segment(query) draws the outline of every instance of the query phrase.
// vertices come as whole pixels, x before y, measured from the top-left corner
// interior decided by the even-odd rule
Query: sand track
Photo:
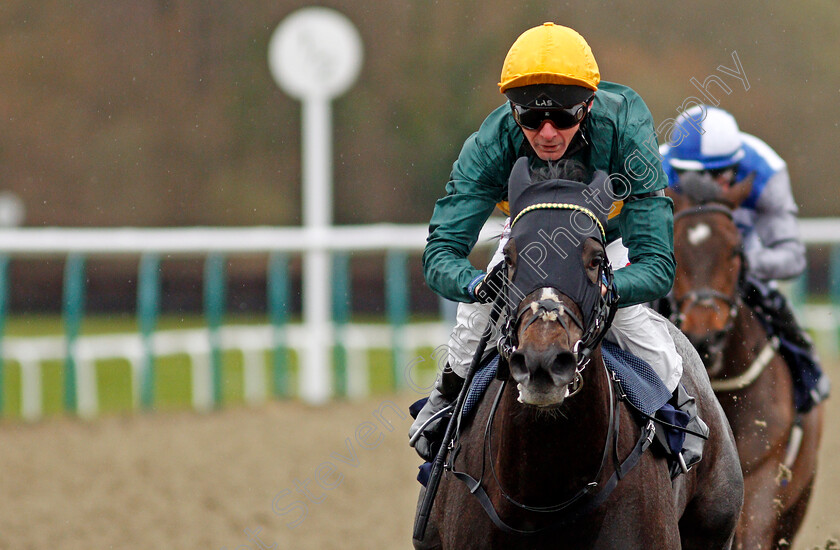
[[[174,412],[103,418],[88,422],[58,417],[35,424],[0,422],[0,495],[0,549],[240,549],[256,548],[309,549],[410,549],[411,524],[418,486],[414,480],[418,460],[405,443],[409,420],[402,412],[416,396],[407,394],[314,408],[293,402],[274,402],[255,409],[239,408],[208,414]],[[834,421],[840,412],[840,397],[830,401],[818,484],[806,525],[794,549],[824,548],[828,537],[840,537],[840,473],[831,468],[840,454],[840,438]]]

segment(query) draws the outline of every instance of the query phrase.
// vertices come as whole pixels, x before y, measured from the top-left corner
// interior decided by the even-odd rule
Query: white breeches
[[[676,388],[683,372],[682,359],[677,352],[664,319],[656,314],[648,306],[639,304],[618,309],[605,338],[650,364],[672,393]],[[456,323],[450,336],[449,347],[449,362],[454,371],[462,377],[466,376],[473,356],[489,318],[491,304],[473,303],[460,303],[457,310]],[[619,239],[609,244],[605,250],[614,270],[620,269],[628,264],[628,252]],[[502,250],[509,237],[509,229],[506,223],[497,251],[489,263],[488,269],[503,259]],[[500,335],[500,325],[488,343],[485,356],[494,352]]]

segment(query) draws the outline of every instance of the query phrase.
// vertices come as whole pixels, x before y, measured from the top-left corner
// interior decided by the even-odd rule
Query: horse
[[[668,192],[675,202],[674,237],[677,268],[671,300],[677,324],[701,354],[716,394],[728,418],[735,436],[745,483],[745,504],[736,531],[735,548],[788,548],[802,523],[813,487],[823,419],[823,407],[818,405],[805,414],[797,414],[792,397],[792,374],[761,322],[740,297],[739,283],[746,270],[741,234],[733,219],[733,210],[743,202],[751,191],[751,180],[745,180],[723,191],[713,184],[689,189],[682,193]]]
[[[583,200],[584,184],[559,180],[531,184],[527,163],[517,161],[510,179],[512,234],[505,248],[507,312],[502,349],[509,358],[507,372],[501,367],[471,415],[459,418],[458,436],[451,446],[423,540],[414,540],[415,549],[645,549],[656,548],[711,549],[730,548],[743,496],[743,483],[732,433],[711,388],[699,357],[685,338],[672,326],[675,341],[686,357],[682,382],[697,401],[698,412],[711,429],[701,462],[672,480],[665,454],[652,450],[654,425],[649,419],[640,420],[628,405],[622,386],[605,366],[600,343],[611,318],[615,298],[601,297],[600,281],[613,278],[606,258],[603,228],[610,207],[595,209]],[[546,233],[570,235],[590,218],[593,229],[565,242],[561,261],[534,253]],[[589,184],[590,197],[608,197],[606,175]],[[557,247],[559,238],[545,245],[543,251]],[[418,512],[425,495],[421,488]],[[574,215],[584,213],[575,224]]]

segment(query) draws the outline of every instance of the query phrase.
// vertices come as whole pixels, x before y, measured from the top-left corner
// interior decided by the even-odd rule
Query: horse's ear
[[[731,186],[723,191],[722,196],[723,200],[734,208],[739,207],[750,194],[752,192],[753,184],[756,174],[755,172],[751,172],[750,174],[740,181],[731,185]]]
[[[531,184],[531,176],[529,166],[528,158],[523,156],[516,161],[511,171],[508,186],[508,199],[512,210],[515,204],[518,204],[518,200],[523,191]]]

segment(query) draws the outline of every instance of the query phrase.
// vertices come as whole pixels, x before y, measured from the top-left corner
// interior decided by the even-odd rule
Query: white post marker
[[[362,44],[356,27],[341,13],[328,8],[308,7],[294,12],[281,22],[270,39],[268,52],[269,68],[280,88],[302,102],[303,225],[310,231],[321,232],[332,224],[332,185],[331,100],[345,92],[355,81],[361,68]],[[304,256],[303,313],[308,344],[301,360],[301,398],[310,403],[319,404],[329,400],[332,384],[330,350],[332,344],[330,258],[326,249],[309,250]]]

